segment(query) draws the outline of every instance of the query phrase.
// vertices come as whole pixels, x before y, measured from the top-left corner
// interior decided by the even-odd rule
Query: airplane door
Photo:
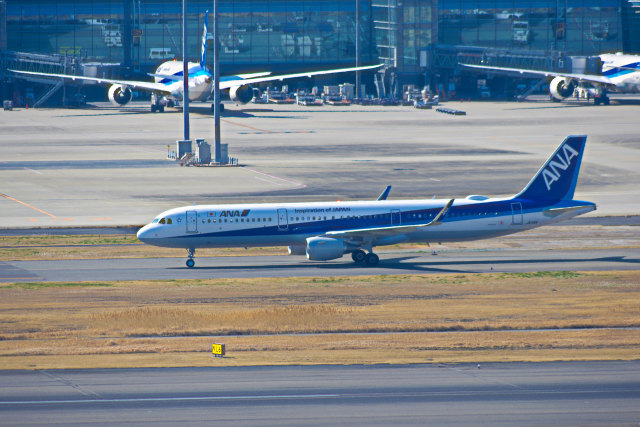
[[[187,211],[186,214],[186,232],[189,233],[196,233],[198,232],[197,227],[197,212],[195,211]]]
[[[512,225],[522,225],[523,223],[523,216],[522,207],[521,203],[517,202],[519,203],[511,203],[512,215]]]
[[[400,210],[391,210],[391,225],[400,225],[401,223],[401,219]]]
[[[288,221],[287,210],[285,209],[279,209],[277,210],[278,216],[278,230],[280,231],[284,231],[288,230]]]

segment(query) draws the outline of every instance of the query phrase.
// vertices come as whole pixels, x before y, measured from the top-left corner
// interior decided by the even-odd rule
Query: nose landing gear
[[[195,249],[193,248],[187,248],[188,256],[188,258],[186,262],[186,266],[189,268],[193,268],[195,266],[195,262],[193,258],[194,258],[195,254]]]

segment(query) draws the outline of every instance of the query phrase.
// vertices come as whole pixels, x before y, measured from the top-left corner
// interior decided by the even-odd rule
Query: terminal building
[[[555,70],[572,70],[577,62],[571,58],[589,57],[606,52],[640,53],[640,1],[632,0],[219,0],[220,59],[223,74],[259,71],[290,72],[364,64],[385,63],[383,69],[364,78],[368,93],[381,97],[399,97],[406,85],[425,86],[449,96],[476,94],[478,76],[461,69],[460,62]],[[6,68],[112,77],[143,79],[162,61],[182,58],[182,3],[174,0],[0,0],[0,75],[3,99],[35,85],[39,98],[44,95],[37,81],[27,82],[16,80]],[[195,61],[199,56],[205,12],[212,9],[212,1],[188,0],[188,58]],[[322,81],[353,80],[351,76],[320,77]],[[496,94],[508,92],[505,87],[498,87]]]

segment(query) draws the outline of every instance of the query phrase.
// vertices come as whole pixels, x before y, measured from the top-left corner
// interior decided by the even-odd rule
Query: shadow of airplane
[[[570,263],[579,263],[591,269],[594,263],[629,264],[640,264],[640,259],[618,256],[592,258],[524,259],[470,260],[450,261],[444,260],[418,261],[424,257],[418,255],[383,259],[379,265],[372,267],[354,263],[326,262],[294,262],[283,264],[263,264],[240,266],[215,266],[195,267],[195,269],[202,270],[229,271],[244,269],[254,269],[272,271],[284,269],[289,269],[293,271],[307,269],[313,267],[319,270],[336,270],[336,273],[347,272],[359,272],[371,274],[383,274],[387,272],[411,271],[416,272],[449,273],[471,273],[492,272],[485,269],[476,269],[472,267],[492,265],[499,272],[501,266],[523,265],[522,272],[542,271],[533,267],[545,264],[550,267]],[[169,269],[188,269],[185,267],[169,267]],[[455,268],[457,267],[469,267],[467,268]]]

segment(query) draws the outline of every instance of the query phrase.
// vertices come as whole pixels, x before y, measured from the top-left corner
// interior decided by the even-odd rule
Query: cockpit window
[[[153,220],[152,223],[157,223],[161,220],[158,218],[157,218]]]
[[[165,218],[163,218],[158,222],[161,224],[165,224],[166,222]]]
[[[167,218],[167,224],[172,224],[172,219],[171,218]]]

